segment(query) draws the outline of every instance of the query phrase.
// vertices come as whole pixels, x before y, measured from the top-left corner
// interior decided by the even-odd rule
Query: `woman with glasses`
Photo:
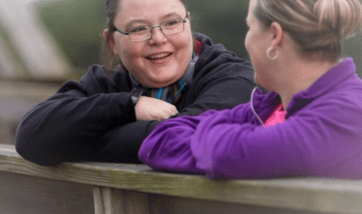
[[[204,174],[211,178],[219,177],[236,178],[266,178],[292,176],[311,176],[356,179],[362,179],[362,80],[356,75],[356,68],[351,58],[341,58],[342,41],[354,35],[360,28],[362,21],[362,6],[358,0],[250,0],[249,12],[247,18],[248,32],[245,40],[245,44],[255,70],[254,78],[257,84],[269,89],[269,93],[263,94],[258,88],[254,91],[250,103],[239,105],[231,110],[215,111],[208,111],[197,117],[186,116],[168,120],[159,124],[142,144],[139,154],[140,159],[153,168]]]
[[[52,165],[67,161],[89,161],[128,162],[135,163],[139,162],[137,155],[141,143],[160,121],[183,115],[197,115],[209,109],[226,109],[249,101],[251,92],[254,87],[252,67],[250,63],[238,57],[220,44],[213,44],[210,38],[200,33],[192,34],[190,21],[190,17],[185,0],[107,0],[107,26],[103,33],[104,41],[102,55],[102,66],[93,64],[80,82],[70,81],[62,86],[56,94],[38,105],[22,118],[16,136],[16,149],[25,159],[41,165]]]

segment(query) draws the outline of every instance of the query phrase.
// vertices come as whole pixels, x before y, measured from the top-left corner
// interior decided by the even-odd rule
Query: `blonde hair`
[[[340,58],[344,40],[355,35],[358,31],[362,22],[362,4],[357,0],[256,0],[257,2],[253,13],[265,28],[269,28],[272,22],[277,22],[282,26],[283,30],[287,32],[296,43],[298,49],[305,56],[320,56],[324,60],[335,62]]]

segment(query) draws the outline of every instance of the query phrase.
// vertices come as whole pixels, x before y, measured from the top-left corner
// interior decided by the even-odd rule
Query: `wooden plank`
[[[98,163],[66,163],[51,167],[44,167],[36,165],[26,161],[17,155],[13,147],[6,145],[0,145],[0,171],[4,171],[52,179],[127,190],[193,199],[214,201],[222,203],[230,203],[266,207],[272,207],[282,209],[290,209],[314,212],[335,213],[360,213],[362,209],[362,181],[309,178],[293,178],[262,180],[208,180],[204,176],[168,173],[156,172],[143,165]]]
[[[82,184],[66,182],[23,175],[6,172],[0,172],[0,214],[33,214],[37,213],[42,214],[79,214],[94,213],[93,197],[92,192],[92,186]]]
[[[96,185],[93,189],[94,201],[95,210],[95,214],[122,214],[124,213],[123,202],[123,192],[121,191],[114,191],[114,189],[102,187],[97,187]]]
[[[223,203],[215,201],[211,202],[206,200],[202,200],[160,195],[151,194],[149,195],[151,208],[150,209],[151,213],[158,214],[185,214],[196,213],[219,214],[283,214],[321,214],[318,212],[298,211],[290,209],[282,209],[267,207],[262,207],[246,205],[239,204]]]
[[[220,214],[250,214],[248,213],[257,214],[319,214],[317,212],[295,211],[297,210],[261,207],[244,205],[218,202],[177,197],[154,194],[144,194],[142,193],[102,187],[94,187],[95,205],[95,214],[145,214],[149,213],[158,214],[184,214],[197,213]]]
[[[123,205],[125,209],[125,214],[149,214],[149,201],[148,194],[144,193],[131,191],[121,190],[116,190],[116,192],[122,191],[124,195],[123,200]]]
[[[148,194],[137,192],[115,189],[111,188],[99,187],[94,187],[94,193],[95,213],[98,214],[149,214],[149,203]]]

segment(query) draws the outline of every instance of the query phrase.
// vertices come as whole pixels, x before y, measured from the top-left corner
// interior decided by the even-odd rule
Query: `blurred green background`
[[[80,69],[82,71],[92,64],[99,63],[99,55],[102,31],[105,25],[105,1],[101,0],[63,0],[50,3],[39,3],[37,6],[40,17],[62,49],[73,66]],[[248,59],[248,56],[244,47],[244,40],[247,29],[245,23],[249,1],[231,0],[224,1],[214,0],[206,1],[187,1],[192,15],[192,22],[194,31],[203,33],[211,37],[215,43],[222,43],[230,50],[242,57]],[[362,36],[360,33],[357,37],[346,42],[344,55],[353,56],[359,69],[362,65],[362,56],[361,52],[362,48]],[[361,68],[359,70],[360,77],[362,75]]]
[[[79,80],[86,72],[88,67],[93,64],[99,64],[99,55],[103,30],[105,26],[105,15],[106,11],[105,0],[0,0],[0,143],[13,144],[16,129],[21,116],[39,102],[56,93],[61,84],[70,79]],[[192,17],[193,30],[208,35],[216,43],[222,43],[227,48],[243,58],[249,59],[244,46],[244,41],[247,30],[245,23],[249,1],[239,0],[204,0],[194,1],[188,0],[189,7]],[[358,72],[362,78],[362,34],[360,33],[355,37],[345,43],[344,55],[354,57]]]
[[[98,63],[102,32],[105,25],[105,13],[106,9],[104,0],[61,0],[63,1],[41,2],[37,4],[37,10],[41,20],[45,26],[49,29],[50,33],[58,43],[72,65],[78,68],[86,68],[92,64]]]
[[[83,68],[98,62],[101,40],[101,34],[105,24],[105,3],[101,0],[64,0],[62,1],[57,1],[38,4],[38,11],[43,22],[49,29],[54,38],[60,45],[70,62],[76,67]],[[231,0],[226,4],[222,1],[210,1],[188,1],[192,17],[193,31],[204,33],[211,37],[215,43],[221,43],[242,57],[247,58],[246,52],[244,48],[244,39],[246,30],[245,20],[249,1]]]

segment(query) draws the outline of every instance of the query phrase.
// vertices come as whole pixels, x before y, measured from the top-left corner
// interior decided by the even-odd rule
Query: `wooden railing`
[[[51,167],[44,167],[28,162],[19,156],[12,145],[0,144],[0,213],[5,214],[19,213],[24,214],[56,214],[60,213],[73,214],[94,213],[98,214],[149,213],[212,213],[231,214],[235,213],[262,214],[260,213],[275,214],[291,213],[295,214],[336,213],[344,214],[353,213],[362,213],[362,181],[309,178],[293,178],[262,180],[208,180],[204,176],[159,172],[155,172],[145,165],[98,163],[66,163]]]

